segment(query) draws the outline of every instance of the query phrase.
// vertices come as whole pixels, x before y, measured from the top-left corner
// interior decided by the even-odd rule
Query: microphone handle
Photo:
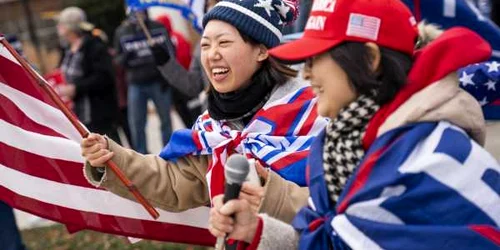
[[[231,184],[226,182],[225,185],[225,189],[223,202],[224,204],[231,200],[236,199],[238,199],[240,191],[241,191],[241,183],[231,183]],[[236,240],[233,244],[229,244],[224,237],[218,237],[217,240],[216,246],[216,250],[222,250],[222,246],[226,246],[223,248],[226,250],[236,250],[237,248],[237,244]],[[234,214],[232,217],[234,218]]]
[[[226,181],[225,185],[225,189],[223,202],[224,204],[231,200],[236,199],[238,200],[241,189],[241,183],[227,183]]]

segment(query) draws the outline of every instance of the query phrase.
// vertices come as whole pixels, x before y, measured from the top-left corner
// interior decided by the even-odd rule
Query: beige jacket
[[[205,177],[209,161],[208,156],[191,156],[180,158],[176,162],[166,161],[155,155],[143,155],[129,149],[125,149],[112,140],[108,139],[109,150],[115,153],[113,160],[130,180],[134,183],[139,190],[153,205],[166,211],[177,212],[201,206],[205,206],[210,204],[207,181]],[[302,188],[292,182],[286,181],[274,172],[270,171],[265,186],[265,197],[261,204],[260,211],[288,223],[293,219],[297,211],[306,204],[309,193],[306,187]],[[132,200],[135,199],[112,171],[99,172],[101,169],[92,167],[87,163],[84,168],[84,175],[90,183],[97,187],[102,187],[122,197]]]

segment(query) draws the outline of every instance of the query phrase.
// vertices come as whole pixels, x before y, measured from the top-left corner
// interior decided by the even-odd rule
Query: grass
[[[83,231],[73,234],[68,233],[64,226],[60,225],[56,225],[52,226],[27,230],[22,231],[22,236],[25,244],[28,250],[113,250],[184,250],[193,249],[200,250],[209,248],[191,246],[180,244],[175,244],[153,241],[145,240],[135,244],[130,244],[125,237],[112,235],[91,231]]]

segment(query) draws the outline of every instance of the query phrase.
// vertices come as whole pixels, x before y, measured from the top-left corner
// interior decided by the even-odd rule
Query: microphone
[[[224,168],[225,182],[225,188],[223,202],[225,203],[233,199],[238,199],[242,184],[246,179],[249,172],[250,167],[247,158],[242,155],[238,154],[233,154],[227,160]],[[221,250],[223,245],[224,245],[225,239],[224,237],[219,237],[215,247],[217,250]],[[232,245],[226,244],[226,250],[231,249],[236,249],[236,244]]]

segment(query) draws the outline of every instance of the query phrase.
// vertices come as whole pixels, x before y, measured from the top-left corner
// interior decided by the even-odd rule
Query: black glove
[[[155,44],[155,45],[150,46],[151,51],[155,61],[156,65],[161,66],[159,65],[163,65],[166,63],[170,60],[170,55],[167,48],[166,47],[159,44]]]

